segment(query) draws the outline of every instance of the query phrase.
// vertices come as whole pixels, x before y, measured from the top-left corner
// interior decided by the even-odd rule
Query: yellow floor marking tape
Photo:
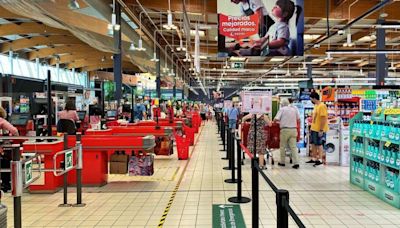
[[[165,222],[167,216],[174,200],[178,190],[179,190],[180,183],[181,183],[186,170],[188,165],[191,158],[189,157],[185,166],[182,172],[181,176],[172,193],[169,201],[158,224],[158,228],[162,228]],[[192,152],[191,154],[192,156],[194,151],[201,134],[202,130],[202,127],[199,132],[199,134],[195,143],[192,149]]]

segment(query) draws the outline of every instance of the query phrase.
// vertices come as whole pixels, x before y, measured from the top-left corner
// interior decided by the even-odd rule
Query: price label
[[[387,115],[400,115],[400,108],[392,108],[388,109],[385,109],[384,114]]]
[[[385,143],[385,147],[388,147],[392,144],[390,143],[392,142],[388,141]]]

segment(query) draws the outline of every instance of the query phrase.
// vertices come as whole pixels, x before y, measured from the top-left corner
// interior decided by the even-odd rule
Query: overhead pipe
[[[368,16],[387,5],[387,4],[392,3],[395,1],[393,0],[383,0],[383,1],[379,3],[361,15],[356,18],[352,20],[341,29],[344,30],[345,30],[349,28],[354,24]],[[312,44],[311,44],[303,51],[307,51],[311,49],[316,45],[318,45],[334,36],[338,34],[338,30],[329,34],[329,36],[327,35],[320,39],[316,42]]]

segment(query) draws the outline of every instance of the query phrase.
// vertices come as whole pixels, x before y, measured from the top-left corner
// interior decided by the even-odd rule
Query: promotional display
[[[267,114],[271,113],[272,109],[272,92],[270,91],[245,91],[241,93],[242,107],[242,112],[257,113],[267,113]]]
[[[304,43],[303,39],[304,27],[304,0],[282,0],[278,1],[258,0],[234,0],[230,1],[218,1],[218,40],[218,48],[219,56],[301,56],[304,52]]]

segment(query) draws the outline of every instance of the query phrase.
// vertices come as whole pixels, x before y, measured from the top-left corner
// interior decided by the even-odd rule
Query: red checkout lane
[[[121,135],[117,136],[105,135],[86,135],[81,138],[82,148],[82,158],[83,162],[82,177],[82,186],[102,186],[108,183],[108,169],[109,155],[114,153],[116,151],[126,151],[126,152],[150,150],[154,149],[155,143],[154,136],[149,135],[144,137],[138,136],[125,136]],[[44,169],[54,169],[54,163],[53,158],[56,153],[64,150],[64,141],[56,141],[54,142],[23,142],[23,148],[24,152],[35,152],[44,156]],[[29,188],[30,192],[45,193],[53,193],[59,190],[63,184],[63,176],[56,177],[52,172],[44,172],[44,184],[31,184]],[[72,185],[76,184],[76,174],[75,170],[68,172],[68,184]],[[71,135],[68,139],[68,147],[71,148],[76,145],[76,137]],[[61,168],[60,164],[64,160],[63,156],[58,156],[56,161],[57,169]],[[74,155],[74,164],[76,164],[77,157]]]

